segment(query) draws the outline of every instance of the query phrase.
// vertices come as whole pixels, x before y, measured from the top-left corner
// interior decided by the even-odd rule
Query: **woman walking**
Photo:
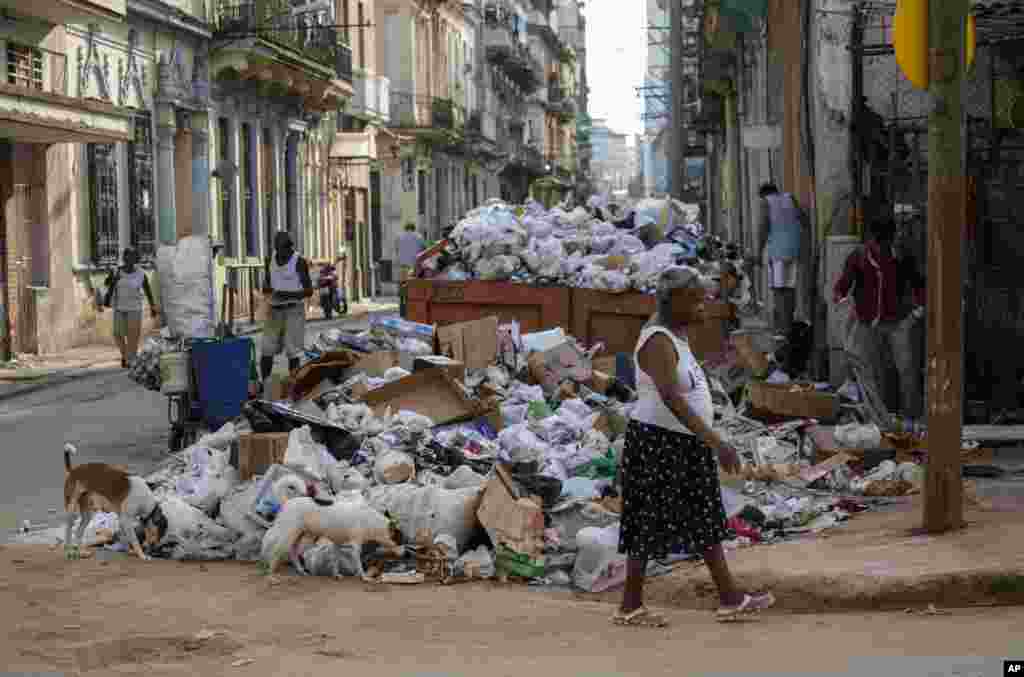
[[[137,267],[139,257],[135,250],[128,248],[123,253],[123,266],[108,279],[108,290],[104,305],[114,309],[113,326],[113,336],[122,356],[122,368],[128,368],[134,360],[138,349],[142,325],[142,296],[144,292],[154,318],[159,314],[145,272]]]
[[[721,599],[716,618],[725,622],[774,605],[772,593],[747,594],[737,587],[729,570],[721,543],[728,535],[714,453],[728,472],[740,470],[737,451],[712,431],[713,406],[706,375],[691,353],[686,336],[687,326],[704,320],[705,302],[711,285],[693,268],[675,267],[664,271],[657,288],[657,311],[642,332],[635,353],[638,400],[627,429],[622,465],[623,508],[619,552],[628,555],[627,578],[621,607],[612,619],[618,625],[663,627],[667,619],[643,606],[643,586],[648,560],[665,558],[678,546],[705,559]]]

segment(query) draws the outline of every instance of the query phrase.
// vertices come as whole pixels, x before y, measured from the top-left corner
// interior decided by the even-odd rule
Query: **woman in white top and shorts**
[[[114,309],[113,326],[113,336],[122,356],[122,368],[128,368],[134,360],[138,350],[142,327],[143,293],[148,301],[154,318],[159,316],[145,272],[137,267],[139,258],[135,250],[128,248],[123,253],[123,266],[107,281],[108,289],[104,305]]]
[[[691,353],[686,336],[687,326],[704,320],[706,298],[712,285],[692,267],[672,267],[663,273],[657,289],[657,311],[640,335],[635,355],[638,399],[627,430],[621,468],[623,504],[619,551],[629,556],[623,602],[612,621],[620,625],[663,627],[667,619],[643,606],[643,583],[649,559],[664,559],[677,547],[704,558],[720,594],[719,620],[731,620],[769,607],[775,602],[771,593],[747,594],[738,589],[729,572],[721,542],[729,537],[714,453],[727,471],[739,471],[738,452],[712,431],[714,411],[706,375]]]

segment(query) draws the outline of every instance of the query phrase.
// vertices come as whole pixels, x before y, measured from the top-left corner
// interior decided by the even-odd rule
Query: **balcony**
[[[301,5],[293,8],[288,0],[243,0],[214,5],[213,27],[214,55],[212,68],[215,78],[230,75],[246,80],[260,81],[281,96],[299,96],[304,106],[313,110],[326,111],[338,108],[353,94],[352,83],[353,77],[351,48],[341,42],[329,9],[324,5]]]
[[[387,125],[390,120],[390,100],[389,96],[390,80],[383,76],[370,75],[364,72],[356,72],[353,79],[354,93],[348,112],[352,115]]]
[[[464,109],[448,99],[397,91],[389,91],[390,126],[402,129],[431,129],[450,132],[457,132],[462,129],[465,123]]]
[[[12,11],[16,14],[37,19],[54,24],[86,24],[100,19],[119,23],[124,21],[126,16],[126,0],[0,0],[0,9]]]
[[[130,140],[131,118],[129,112],[103,100],[78,98],[69,94],[68,55],[36,45],[22,43],[12,40],[0,40],[0,138],[27,143],[95,142],[104,143]]]

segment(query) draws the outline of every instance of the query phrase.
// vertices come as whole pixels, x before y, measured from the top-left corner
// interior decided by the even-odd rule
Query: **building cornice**
[[[128,0],[127,9],[129,18],[134,14],[160,25],[170,27],[192,35],[201,39],[208,40],[212,39],[212,32],[205,20],[198,19],[167,3],[157,0]]]

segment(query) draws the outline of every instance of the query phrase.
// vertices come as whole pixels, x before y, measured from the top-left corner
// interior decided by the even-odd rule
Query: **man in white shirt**
[[[395,258],[398,264],[399,276],[401,310],[400,315],[404,317],[407,281],[413,276],[417,258],[426,247],[426,242],[416,231],[416,225],[411,222],[406,224],[404,232],[397,237],[395,244]]]
[[[279,230],[274,239],[275,254],[266,260],[264,294],[270,297],[270,310],[268,318],[264,325],[261,342],[261,376],[265,382],[272,372],[274,357],[282,351],[286,352],[289,363],[289,371],[293,372],[298,369],[301,356],[304,350],[305,330],[305,302],[314,292],[307,261],[296,252],[293,241],[289,233]]]

